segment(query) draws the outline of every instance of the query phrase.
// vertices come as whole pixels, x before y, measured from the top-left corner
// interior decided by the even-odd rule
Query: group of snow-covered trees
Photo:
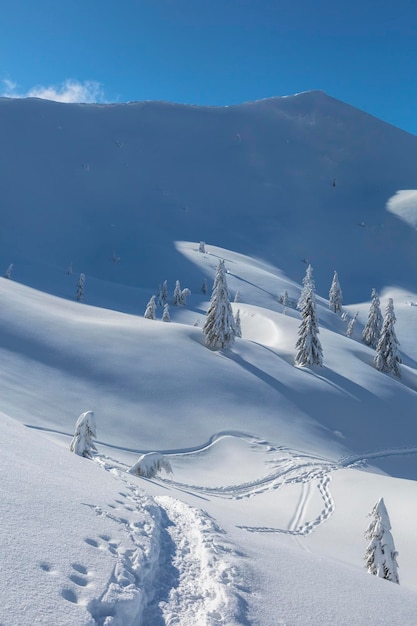
[[[379,371],[390,373],[391,371],[396,377],[401,377],[401,368],[400,370],[401,358],[398,349],[399,343],[397,339],[394,327],[396,320],[393,303],[393,299],[389,298],[386,308],[384,318],[382,317],[379,298],[375,289],[372,289],[371,304],[367,321],[362,334],[362,339],[364,343],[376,349],[376,352],[374,360],[375,366]]]

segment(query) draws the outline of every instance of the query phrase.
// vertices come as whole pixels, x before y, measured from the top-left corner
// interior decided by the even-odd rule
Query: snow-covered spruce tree
[[[306,295],[312,290],[314,294],[315,289],[315,285],[313,277],[313,269],[310,263],[307,267],[305,276],[302,281],[303,287],[301,291],[299,299],[297,305],[297,309],[302,310],[304,306]]]
[[[329,306],[332,311],[336,313],[341,312],[342,308],[342,292],[341,290],[337,272],[335,270],[334,275],[329,293]]]
[[[178,281],[177,279],[173,295],[173,301],[174,305],[179,306],[183,303],[181,301],[182,295],[181,288],[179,279]]]
[[[358,311],[353,318],[349,321],[348,326],[346,331],[346,335],[348,338],[352,337],[353,332],[355,324],[357,320],[358,315]]]
[[[398,347],[399,343],[397,339],[394,327],[396,320],[392,298],[389,299],[386,309],[380,336],[376,349],[375,359],[374,360],[376,368],[381,372],[392,373],[400,379],[401,373],[400,365],[402,361],[398,351]]]
[[[163,303],[166,303],[168,300],[168,293],[167,284],[167,280],[165,280],[162,285],[162,299]]]
[[[295,359],[295,365],[299,366],[312,365],[318,365],[322,366],[323,362],[321,342],[318,337],[319,331],[315,308],[315,299],[314,288],[312,286],[305,294],[303,299],[304,303],[301,312],[302,321],[300,325],[298,333],[299,337],[295,346],[297,351]]]
[[[391,534],[391,524],[383,498],[380,498],[369,515],[372,519],[364,535],[370,542],[367,548],[365,556],[366,568],[369,573],[393,582],[399,583],[397,558],[398,554],[395,548],[393,538]]]
[[[205,243],[204,241],[200,241],[199,247],[199,251],[200,253],[204,253],[205,254],[206,252],[205,247]]]
[[[85,274],[81,273],[78,280],[76,287],[76,300],[79,301],[83,301],[85,293]]]
[[[97,450],[92,439],[96,437],[96,427],[95,416],[92,411],[87,411],[80,415],[76,423],[74,436],[70,445],[70,450],[76,454],[85,457],[90,458]]]
[[[203,332],[205,336],[206,345],[214,350],[228,347],[233,344],[237,332],[230,301],[230,296],[227,285],[224,261],[220,259],[217,269],[210,302],[203,328]]]
[[[240,309],[238,309],[236,314],[234,318],[236,329],[236,337],[237,337],[241,338],[242,336],[241,324],[240,313]]]
[[[365,344],[370,346],[376,348],[380,337],[383,321],[378,294],[375,289],[372,289],[371,298],[371,303],[368,315],[368,318],[362,334],[362,339]]]
[[[157,293],[156,300],[158,306],[163,306],[163,291],[162,286],[163,285],[159,284]]]
[[[182,306],[186,306],[186,301],[188,296],[192,294],[191,293],[190,289],[186,288],[185,288],[181,290],[181,299],[180,303]]]
[[[235,303],[239,303],[240,301],[240,292],[238,289],[235,293],[234,300]]]
[[[149,301],[146,308],[144,315],[145,318],[148,319],[155,320],[156,306],[156,299],[154,294]]]
[[[170,322],[171,321],[169,311],[169,305],[167,302],[164,306],[162,318],[162,321],[166,322]]]
[[[203,280],[203,281],[201,289],[202,293],[205,294],[207,293],[207,281],[205,277]]]
[[[11,275],[14,267],[13,264],[10,264],[6,270],[4,276],[5,278],[10,279],[11,279]]]

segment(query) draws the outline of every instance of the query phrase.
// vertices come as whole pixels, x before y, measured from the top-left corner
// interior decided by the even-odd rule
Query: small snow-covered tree
[[[393,299],[389,298],[385,313],[380,337],[376,349],[375,359],[374,360],[376,368],[380,371],[388,373],[392,373],[400,379],[401,373],[400,365],[402,361],[398,349],[399,343],[397,339],[394,327],[396,320],[394,310]]]
[[[163,293],[162,284],[159,284],[156,299],[156,301],[159,307],[163,305]]]
[[[315,309],[315,299],[314,288],[310,285],[310,289],[304,293],[303,300],[303,306],[301,312],[302,321],[299,328],[298,333],[299,337],[295,346],[297,351],[295,359],[296,366],[314,365],[318,365],[322,366],[323,362],[321,343],[318,336],[319,332],[318,324]]]
[[[13,264],[10,264],[6,270],[4,276],[5,278],[10,279],[11,279],[11,275],[14,267]]]
[[[199,248],[199,252],[202,253],[206,253],[205,244],[205,242],[204,241],[200,241]]]
[[[225,265],[223,260],[220,260],[217,269],[210,302],[203,329],[207,346],[213,349],[228,348],[234,341],[236,334],[236,327],[230,302],[230,294],[227,286]]]
[[[182,300],[182,294],[180,282],[181,281],[177,280],[176,283],[173,295],[173,301],[174,305],[179,306],[182,304],[181,298]]]
[[[283,306],[284,308],[288,306],[289,304],[289,299],[288,292],[286,289],[280,298],[280,302]]]
[[[165,303],[168,301],[168,293],[167,284],[167,280],[165,280],[162,285],[162,302]]]
[[[341,290],[337,272],[334,270],[334,275],[329,293],[329,307],[336,313],[342,311],[342,292]]]
[[[90,458],[97,450],[92,439],[96,437],[96,424],[94,412],[88,411],[81,414],[78,419],[75,426],[75,433],[70,446],[70,450],[76,454],[85,457]]]
[[[146,307],[145,314],[144,312],[144,317],[147,319],[155,320],[156,306],[156,299],[154,294],[149,301]]]
[[[181,290],[181,300],[180,304],[183,306],[186,306],[186,301],[188,296],[192,294],[191,293],[190,289],[186,288],[185,288]]]
[[[307,267],[305,276],[302,281],[303,287],[301,291],[299,299],[297,303],[297,309],[302,310],[304,306],[306,295],[313,291],[314,294],[315,289],[315,285],[313,277],[313,269],[310,263]]]
[[[164,306],[162,318],[162,321],[167,322],[171,322],[169,310],[169,305],[167,302]]]
[[[235,303],[239,303],[240,301],[240,292],[238,289],[235,293],[234,300]]]
[[[85,293],[85,274],[81,273],[78,280],[76,287],[76,300],[79,301],[83,301]]]
[[[204,277],[201,289],[202,293],[205,294],[207,293],[207,279],[205,278]]]
[[[346,336],[350,338],[352,336],[355,324],[357,320],[358,315],[358,311],[353,318],[349,321],[346,332]]]
[[[383,321],[378,294],[375,289],[372,289],[371,298],[371,303],[366,324],[363,330],[362,337],[363,342],[371,347],[376,348],[380,337]]]
[[[236,329],[236,337],[237,337],[241,338],[242,336],[241,324],[240,313],[240,309],[238,309],[234,318]]]
[[[173,474],[171,465],[167,459],[161,454],[157,452],[150,452],[140,456],[138,460],[128,472],[132,474],[148,478],[153,478],[163,470],[169,474]]]
[[[380,498],[369,515],[372,519],[364,535],[370,542],[366,549],[365,560],[366,566],[369,573],[399,584],[398,567],[397,559],[398,553],[395,548],[393,538],[391,532],[391,526],[388,514],[383,498]]]

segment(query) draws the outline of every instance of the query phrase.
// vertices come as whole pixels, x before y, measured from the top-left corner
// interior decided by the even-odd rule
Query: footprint
[[[41,562],[39,565],[42,570],[46,572],[50,572],[52,571],[52,567],[49,563],[45,562]]]
[[[79,602],[76,595],[74,591],[68,588],[64,588],[61,592],[62,597],[66,600],[70,602],[75,604]]]
[[[110,536],[108,535],[99,535],[99,537],[103,540],[107,542],[110,541]]]
[[[93,547],[98,548],[99,546],[98,542],[96,540],[88,538],[87,538],[83,541],[89,545]]]
[[[73,574],[69,576],[69,578],[70,580],[77,585],[80,586],[84,587],[87,586],[88,582],[86,579],[81,576],[75,575],[77,574]]]
[[[73,563],[72,566],[73,569],[79,573],[82,574],[86,575],[87,573],[87,569],[86,567],[82,565],[77,563]]]

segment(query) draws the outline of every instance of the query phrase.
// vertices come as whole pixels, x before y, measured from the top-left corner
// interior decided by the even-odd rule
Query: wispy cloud
[[[3,87],[1,97],[19,98],[34,97],[51,100],[59,102],[74,103],[89,103],[104,102],[104,96],[100,83],[93,81],[87,81],[81,82],[69,79],[58,85],[43,86],[39,85],[34,87],[23,93],[19,90],[17,83],[8,79],[2,79]]]

